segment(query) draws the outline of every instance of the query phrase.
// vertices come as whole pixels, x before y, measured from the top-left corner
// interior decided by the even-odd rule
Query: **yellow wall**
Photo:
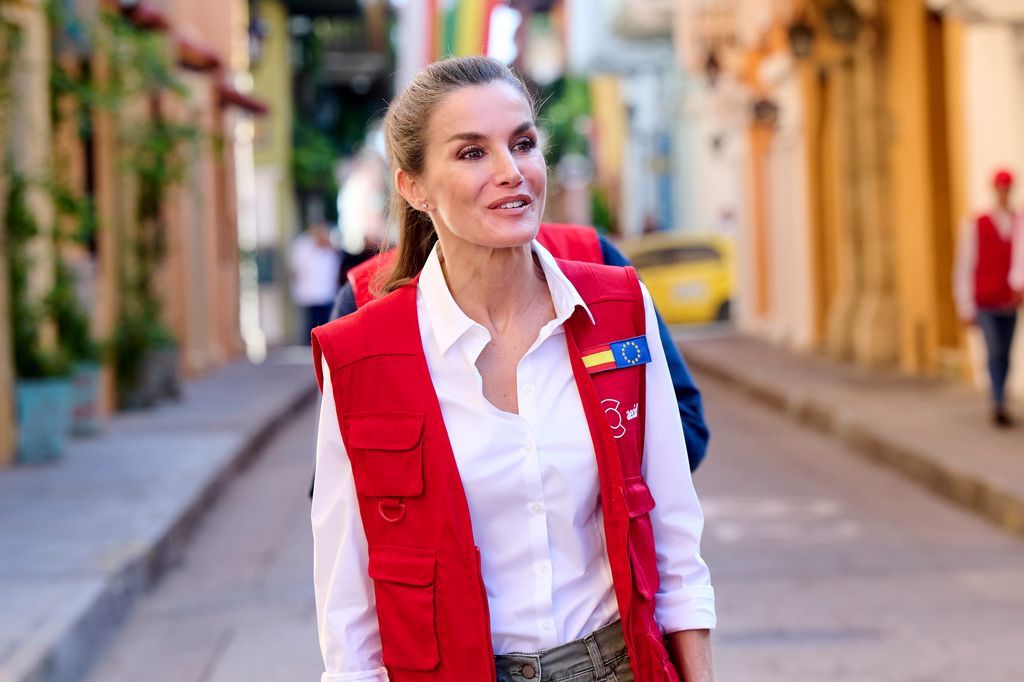
[[[254,81],[254,94],[270,105],[270,115],[256,120],[257,132],[254,150],[256,165],[272,163],[290,163],[292,126],[292,95],[288,32],[288,17],[286,8],[280,0],[261,0],[259,7],[260,16],[267,24],[269,37],[264,41],[262,60],[252,70]]]
[[[938,338],[938,300],[951,294],[947,291],[936,291],[936,258],[933,234],[932,139],[930,132],[928,82],[926,8],[923,0],[905,0],[885,5],[889,30],[885,91],[890,117],[889,174],[892,215],[889,221],[895,231],[895,280],[900,313],[900,367],[911,372],[929,371],[936,366]]]
[[[625,165],[625,150],[628,132],[628,115],[621,96],[618,76],[599,75],[590,78],[590,92],[593,121],[597,131],[598,147],[596,158],[596,182],[608,198],[612,214],[617,216],[621,201],[621,170]]]

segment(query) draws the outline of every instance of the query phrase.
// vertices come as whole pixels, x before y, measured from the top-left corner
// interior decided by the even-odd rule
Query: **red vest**
[[[596,230],[591,227],[567,224],[542,223],[536,239],[557,258],[593,263],[603,263],[600,244]],[[347,278],[353,289],[356,305],[360,308],[375,297],[370,290],[372,281],[380,270],[390,266],[394,259],[395,251],[392,249],[372,258],[349,270]]]
[[[977,223],[977,261],[975,273],[975,302],[978,308],[1014,308],[1014,293],[1008,282],[1011,267],[1012,253],[1012,241],[1001,236],[990,214],[979,216]]]
[[[321,357],[330,369],[341,431],[352,465],[358,502],[369,549],[368,571],[374,585],[384,664],[393,682],[483,682],[496,679],[487,600],[465,494],[418,333],[415,285],[407,285],[347,316],[317,328],[313,334],[314,364],[322,388]],[[650,517],[655,503],[641,474],[646,368],[635,366],[589,374],[580,357],[591,348],[645,334],[644,306],[635,270],[559,260],[559,265],[588,305],[596,325],[579,309],[566,324],[566,344],[596,454],[608,554],[615,592],[636,682],[679,682],[654,616],[659,577]],[[639,418],[625,422],[610,403],[639,406]]]

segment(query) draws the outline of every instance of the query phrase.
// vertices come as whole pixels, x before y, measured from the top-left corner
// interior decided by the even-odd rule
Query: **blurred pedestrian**
[[[651,299],[632,269],[555,259],[537,240],[548,178],[531,98],[523,82],[497,60],[469,56],[438,62],[421,71],[389,107],[385,124],[395,183],[393,214],[399,221],[399,244],[380,299],[314,331],[315,368],[323,390],[313,506],[314,578],[320,639],[328,678],[400,681],[573,679],[577,682],[712,682],[709,629],[715,626],[714,595],[699,549],[703,518],[684,458],[685,445]]]
[[[1012,208],[1011,197],[1014,184],[1013,174],[1007,170],[999,170],[992,178],[995,206],[989,211],[964,221],[961,227],[954,274],[955,300],[960,319],[966,324],[977,324],[984,336],[993,407],[992,412],[993,424],[1006,428],[1014,423],[1007,410],[1006,385],[1010,367],[1010,356],[1024,281],[1024,239],[1021,235],[1021,216]]]
[[[293,299],[305,312],[306,333],[303,338],[308,340],[312,329],[329,321],[339,276],[340,256],[332,244],[328,226],[323,223],[315,223],[293,240],[289,255],[289,269],[292,277],[291,290]]]

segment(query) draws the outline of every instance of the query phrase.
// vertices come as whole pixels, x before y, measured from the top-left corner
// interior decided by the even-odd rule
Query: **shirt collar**
[[[439,244],[435,244],[422,268],[417,284],[434,338],[443,355],[471,329],[478,328],[487,333],[485,329],[466,315],[456,303],[449,290],[441,267],[438,252]],[[553,256],[535,239],[531,244],[532,250],[536,255],[546,278],[556,315],[554,322],[560,325],[570,318],[578,306],[582,308],[593,324],[593,315],[574,286],[559,268]]]

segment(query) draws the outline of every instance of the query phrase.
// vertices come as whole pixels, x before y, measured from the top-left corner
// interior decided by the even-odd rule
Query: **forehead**
[[[450,93],[438,106],[431,117],[428,128],[430,142],[443,143],[453,135],[464,133],[478,133],[490,136],[505,136],[524,122],[533,121],[533,114],[529,103],[520,91],[510,84],[502,82],[493,82],[485,85],[464,87]]]

